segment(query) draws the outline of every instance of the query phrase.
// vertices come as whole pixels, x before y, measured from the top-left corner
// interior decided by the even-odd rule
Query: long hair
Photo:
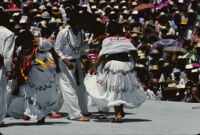
[[[110,22],[107,27],[107,31],[109,34],[109,36],[115,36],[116,35],[123,36],[123,29],[122,25],[116,22]]]
[[[0,8],[0,15],[1,21],[0,22],[0,26],[3,26],[8,28],[9,24],[9,19],[8,15],[4,10],[3,8]]]

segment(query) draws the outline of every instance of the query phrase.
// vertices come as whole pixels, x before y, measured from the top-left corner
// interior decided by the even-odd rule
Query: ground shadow
[[[6,127],[19,126],[40,126],[51,125],[64,124],[70,124],[70,122],[45,122],[47,123],[40,125],[42,124],[38,124],[35,122],[27,122],[29,123],[23,122],[18,122],[20,123],[15,122],[14,123],[10,123],[6,124]]]
[[[145,119],[134,119],[128,118],[124,118],[122,122],[120,123],[124,123],[135,122],[149,122],[153,120]],[[110,122],[111,118],[106,118],[108,119],[98,119],[92,120],[95,122],[106,122],[106,123]]]
[[[115,114],[115,112],[107,112],[106,114],[109,116],[114,116]],[[97,112],[89,112],[93,115],[99,115],[101,113]],[[125,113],[125,115],[134,115],[134,113]]]

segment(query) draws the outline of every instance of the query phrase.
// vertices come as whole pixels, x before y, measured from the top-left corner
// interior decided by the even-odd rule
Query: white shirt
[[[155,98],[155,94],[153,92],[153,90],[152,92],[149,88],[146,92],[147,96],[148,101],[149,100],[153,100],[154,102]]]
[[[72,59],[76,59],[80,58],[80,49],[85,49],[90,47],[84,43],[83,38],[82,32],[80,32],[76,35],[75,35],[70,27],[68,27],[64,29],[59,32],[55,43],[55,47],[54,48],[57,53],[61,58],[61,59],[65,59],[66,58],[70,60]]]
[[[0,26],[0,55],[2,55],[4,59],[4,65],[6,69],[6,71],[11,71],[12,56],[13,54],[15,42],[14,37],[14,33],[13,33],[9,30],[3,26]]]

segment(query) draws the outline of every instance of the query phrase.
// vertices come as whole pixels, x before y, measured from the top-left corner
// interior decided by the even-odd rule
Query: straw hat
[[[122,9],[127,9],[127,7],[125,6],[123,6]]]
[[[37,14],[36,17],[37,18],[41,18],[41,14]]]
[[[137,6],[139,4],[135,1],[134,1],[130,4],[133,6]]]
[[[122,13],[122,14],[129,15],[129,11],[128,10],[124,10]]]
[[[146,67],[142,64],[136,64],[136,68],[144,68]]]
[[[126,2],[127,1],[123,0],[119,3],[121,4],[125,4]]]
[[[189,70],[193,68],[192,64],[188,64],[184,67]]]
[[[42,15],[42,18],[46,19],[50,19],[50,14],[48,12],[44,12]]]
[[[162,12],[161,11],[160,16],[166,15],[166,13]]]
[[[142,55],[138,58],[141,60],[148,60],[148,58],[144,55]]]
[[[158,50],[153,50],[152,49],[151,54],[158,54],[159,53]]]
[[[115,11],[111,11],[110,14],[111,15],[115,15],[116,14]]]
[[[191,9],[187,12],[190,13],[195,13],[194,10]]]
[[[170,65],[170,63],[166,62],[164,63],[164,67],[169,67]]]
[[[159,69],[158,65],[153,65],[151,69],[151,71],[155,71],[159,70]]]
[[[47,26],[47,22],[46,21],[42,21],[41,24],[41,26],[46,28]]]
[[[131,31],[131,32],[140,34],[141,32],[137,27],[133,27]]]
[[[173,1],[169,1],[171,2],[169,3],[172,7],[173,6],[175,5]]]
[[[140,35],[137,33],[133,33],[129,36],[134,37],[138,37]]]
[[[51,17],[50,23],[56,23],[56,19],[53,17],[52,19]]]
[[[9,3],[9,1],[8,0],[4,0],[3,3]]]
[[[130,24],[130,20],[126,19],[124,20],[123,20],[119,23],[122,24]]]
[[[117,10],[120,8],[118,7],[120,6],[116,5],[115,4],[114,9],[118,9]]]
[[[100,18],[97,18],[96,21],[102,23],[104,21]]]
[[[63,23],[61,19],[59,17],[57,20],[56,18],[56,23],[59,24],[59,23]]]

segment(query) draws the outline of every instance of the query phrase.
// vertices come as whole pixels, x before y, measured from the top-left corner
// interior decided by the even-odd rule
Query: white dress
[[[21,97],[14,97],[11,102],[8,112],[10,116],[19,119],[21,118],[22,114],[26,114],[32,118],[35,119],[39,120],[41,119],[51,112],[55,107],[57,98],[58,90],[56,90],[57,86],[56,83],[56,79],[55,66],[49,66],[45,67],[35,61],[32,62],[32,67],[29,73],[28,78],[28,82],[24,84],[20,87]],[[40,38],[40,45],[37,50],[36,57],[38,59],[44,62],[46,64],[49,60],[47,56],[51,47],[52,47],[50,43],[47,39]]]
[[[103,69],[102,73],[99,68],[97,74],[98,75],[88,75],[85,79],[85,83],[87,91],[90,95],[97,106],[102,107],[109,107],[118,106],[122,104],[126,107],[129,108],[133,108],[138,107],[145,101],[147,97],[143,89],[143,88],[138,80],[134,71],[133,72],[134,65],[133,60],[130,60],[130,62],[125,62],[114,60],[110,60],[112,61],[107,62],[103,68]],[[102,50],[100,51],[99,55],[102,56],[106,54],[111,54],[115,53],[128,52],[136,49],[134,47],[129,40],[125,38],[106,38],[103,42],[102,46]]]
[[[13,55],[14,47],[14,34],[6,28],[2,26],[0,26],[0,55],[4,57],[3,58],[4,66],[0,66],[0,124],[2,124],[3,120],[6,115],[7,107],[6,90],[6,71],[11,71],[12,55]]]

